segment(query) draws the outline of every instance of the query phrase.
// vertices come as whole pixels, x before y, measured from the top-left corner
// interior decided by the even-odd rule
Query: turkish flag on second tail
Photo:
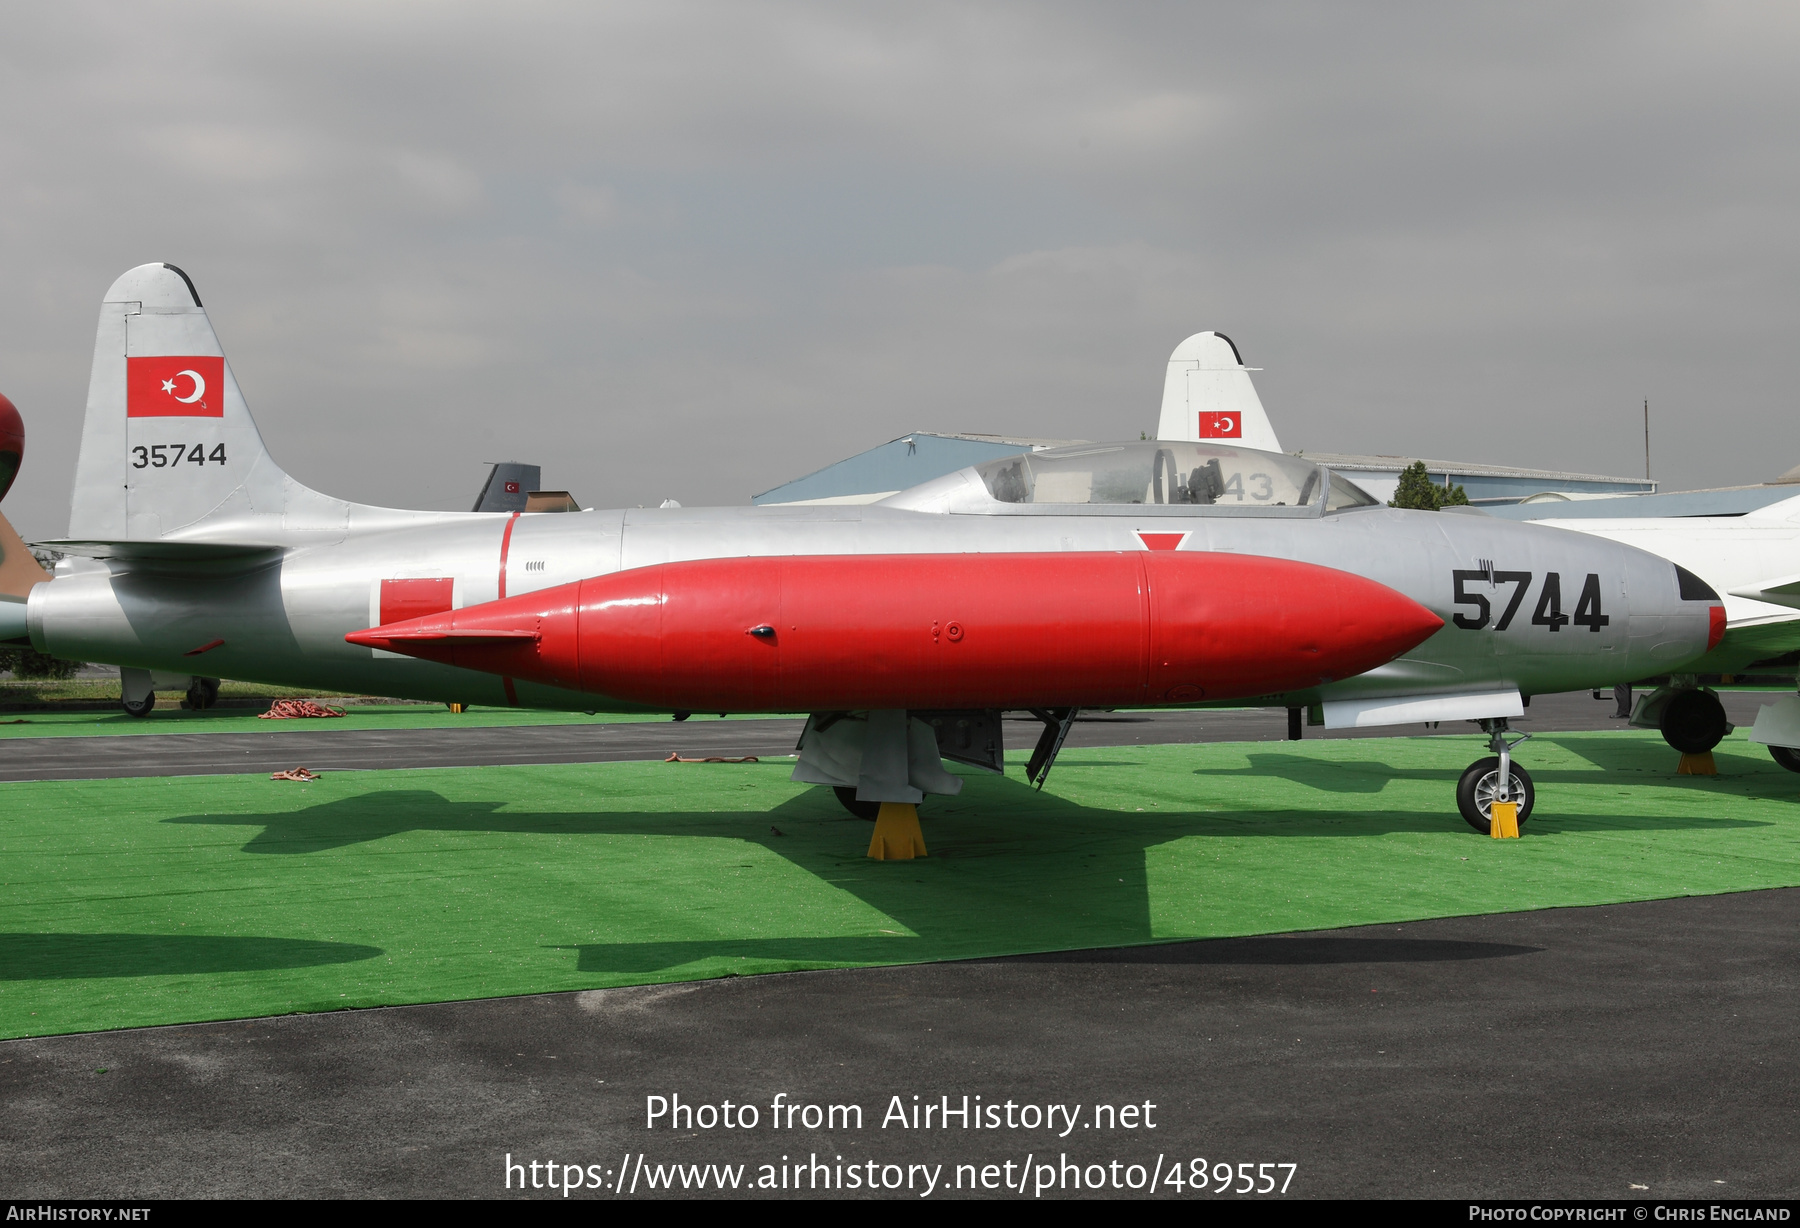
[[[1202,439],[1241,439],[1241,411],[1225,411],[1200,414],[1198,421],[1198,436]]]
[[[206,417],[219,418],[223,417],[224,363],[223,357],[185,356],[127,357],[127,417]]]

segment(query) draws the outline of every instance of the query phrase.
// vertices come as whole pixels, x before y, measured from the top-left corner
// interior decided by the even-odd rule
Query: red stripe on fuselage
[[[507,595],[507,579],[508,559],[512,534],[520,513],[514,512],[510,516],[503,533],[499,558],[498,581],[498,599],[505,599]]]
[[[508,559],[512,534],[520,513],[514,512],[510,516],[503,532],[499,562],[498,579],[498,599],[505,599],[506,595]],[[507,676],[502,678],[503,688],[509,707],[519,707],[513,677]]]

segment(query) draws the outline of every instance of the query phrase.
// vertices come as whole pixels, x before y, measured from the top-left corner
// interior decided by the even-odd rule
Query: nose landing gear
[[[1522,826],[1530,815],[1535,801],[1535,789],[1529,773],[1512,761],[1512,750],[1532,735],[1522,734],[1509,743],[1505,740],[1509,730],[1507,718],[1482,719],[1479,723],[1489,738],[1489,747],[1495,754],[1475,761],[1462,775],[1457,785],[1457,804],[1461,815],[1470,826],[1483,835],[1492,834],[1492,807],[1495,802],[1514,802],[1518,805],[1517,822]]]

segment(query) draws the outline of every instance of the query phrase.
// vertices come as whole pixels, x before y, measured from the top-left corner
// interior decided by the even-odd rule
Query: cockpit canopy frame
[[[1313,518],[1332,512],[1379,505],[1373,497],[1324,466],[1299,457],[1211,442],[1137,441],[1046,449],[993,460],[972,468],[1000,513],[1068,512],[1073,508],[1184,515]]]

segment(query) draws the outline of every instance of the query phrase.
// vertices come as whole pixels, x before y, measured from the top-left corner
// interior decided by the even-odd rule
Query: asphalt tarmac
[[[461,729],[334,730],[326,720],[305,728],[253,733],[14,738],[0,740],[0,782],[269,772],[303,765],[318,772],[425,767],[603,762],[665,758],[670,752],[688,756],[778,756],[792,753],[804,722],[793,719],[494,727],[475,725]],[[1280,740],[1286,737],[1286,713],[1279,709],[1091,713],[1077,721],[1065,745],[1079,747]],[[1584,693],[1537,697],[1517,727],[1520,731],[1625,729],[1609,693],[1601,702]],[[1722,692],[1731,721],[1748,726],[1767,694]],[[1042,726],[1027,718],[1005,722],[1009,750],[1029,750]],[[1415,726],[1351,731],[1304,730],[1305,737],[1382,736],[1426,731]],[[1441,731],[1474,733],[1474,726],[1461,721]]]
[[[1072,1196],[1062,1159],[1080,1166],[1081,1196],[1145,1196],[1089,1183],[1142,1183],[1160,1162],[1162,1197],[1213,1197],[1167,1186],[1167,1172],[1204,1157],[1209,1187],[1220,1163],[1287,1186],[1286,1197],[1748,1198],[1800,1192],[1800,1014],[1795,1011],[1800,890],[1784,890],[1277,936],[923,966],[798,974],[0,1042],[0,1188],[11,1198],[298,1196],[499,1197],[532,1183],[550,1161],[601,1183],[571,1196],[668,1196],[651,1185],[669,1164],[772,1166],[818,1157],[833,1184],[844,1166],[904,1185],[887,1196],[920,1198],[932,1166],[940,1165],[934,1197],[1009,1194],[977,1188],[987,1167],[1022,1196]],[[965,1096],[1013,1113],[1015,1129],[903,1128],[888,1112]],[[756,1105],[755,1128],[645,1127],[655,1095],[690,1105]],[[861,1129],[847,1124],[770,1128],[776,1100],[790,1105],[861,1106]],[[1055,1130],[1024,1128],[1026,1106],[1068,1105]]]

